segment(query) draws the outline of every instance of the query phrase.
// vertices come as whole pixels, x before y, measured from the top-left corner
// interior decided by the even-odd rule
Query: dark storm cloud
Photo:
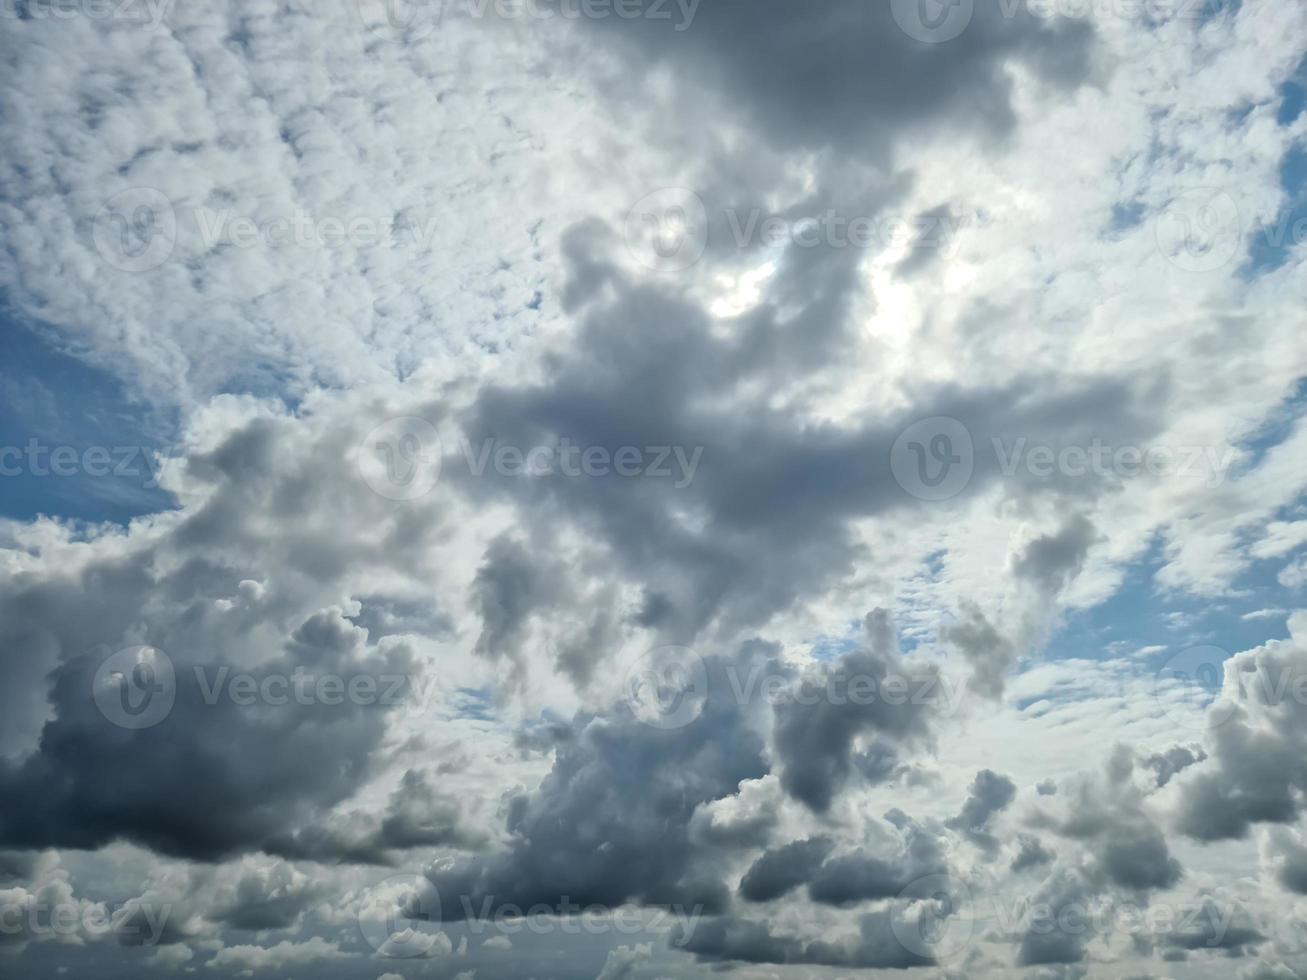
[[[1172,778],[1189,767],[1206,760],[1207,754],[1198,746],[1174,746],[1162,753],[1156,753],[1144,760],[1144,765],[1155,772],[1157,788],[1165,787]]]
[[[258,848],[350,795],[369,772],[385,728],[386,709],[379,705],[300,703],[293,698],[273,710],[263,705],[243,706],[224,696],[206,704],[204,687],[179,650],[173,657],[177,669],[176,702],[169,716],[153,727],[133,731],[110,724],[91,698],[96,673],[108,650],[65,661],[54,673],[51,697],[58,714],[43,730],[40,750],[19,765],[0,769],[0,839],[25,847],[68,846],[91,849],[124,838],[172,855],[211,860]],[[366,648],[366,636],[333,609],[312,616],[295,631],[280,659],[266,662],[251,673],[256,677],[291,675],[298,664],[342,676],[403,674],[409,665],[407,652],[397,647],[384,654]]]
[[[408,769],[390,797],[385,811],[378,817],[371,814],[355,813],[333,816],[329,822],[303,827],[290,834],[275,837],[264,845],[264,850],[287,858],[332,863],[396,865],[399,851],[417,848],[447,848],[459,850],[477,850],[486,844],[486,834],[469,827],[464,809],[458,800],[438,788],[426,772]]]
[[[724,917],[700,922],[692,933],[673,932],[672,944],[707,962],[739,962],[761,964],[817,965],[850,969],[904,969],[936,965],[933,959],[905,947],[894,931],[892,912],[887,909],[859,915],[857,936],[840,941],[812,939],[772,934],[770,925],[765,921]]]
[[[1134,758],[1125,746],[1117,746],[1103,775],[1080,780],[1066,795],[1067,813],[1061,821],[1054,821],[1050,826],[1061,836],[1087,844],[1109,882],[1117,887],[1144,892],[1172,887],[1184,873],[1178,861],[1171,856],[1165,835],[1145,808],[1143,796],[1133,784]]]
[[[755,902],[770,901],[783,896],[810,880],[816,868],[820,865],[832,848],[833,842],[826,838],[817,837],[792,842],[781,847],[769,850],[757,859],[741,880],[739,892],[742,898]]]
[[[1029,543],[1013,563],[1013,571],[1017,577],[1032,583],[1041,594],[1052,596],[1064,589],[1080,572],[1090,547],[1099,537],[1092,523],[1080,514],[1068,520],[1056,533],[1042,536]]]
[[[429,874],[441,895],[441,914],[450,921],[496,914],[501,905],[560,907],[563,902],[616,908],[628,902],[721,912],[731,900],[721,880],[714,848],[697,846],[691,833],[691,817],[698,806],[736,794],[742,782],[766,775],[762,738],[747,725],[746,708],[731,696],[723,658],[706,658],[710,693],[701,715],[681,729],[663,730],[640,721],[623,702],[603,716],[577,719],[575,737],[557,744],[555,765],[536,792],[513,799],[505,827],[511,839],[507,852],[437,865]]]
[[[960,606],[957,621],[949,624],[941,630],[941,640],[957,650],[973,669],[967,686],[981,696],[993,699],[1000,697],[1003,691],[1006,672],[1015,663],[1018,652],[1013,642],[1001,633],[975,604],[964,601]]]
[[[933,664],[910,664],[899,656],[892,625],[883,609],[866,617],[867,649],[852,651],[833,664],[818,665],[799,679],[799,692],[792,698],[780,699],[775,707],[774,751],[782,765],[781,782],[787,792],[818,813],[827,811],[837,793],[856,772],[872,782],[888,778],[896,761],[908,750],[932,743],[931,721],[947,706],[948,691]],[[823,693],[838,689],[844,678],[866,678],[875,682],[875,690],[882,690],[887,677],[903,680],[908,694],[902,698],[825,697]],[[858,749],[857,743],[864,738],[871,740],[868,749]]]
[[[1261,648],[1236,655],[1225,666],[1227,679],[1236,681],[1232,700],[1226,703],[1220,722],[1209,733],[1206,747],[1212,758],[1179,778],[1181,793],[1178,821],[1181,831],[1203,842],[1244,837],[1255,823],[1286,824],[1298,819],[1307,787],[1307,704],[1288,694],[1307,669],[1307,659],[1301,647],[1301,637],[1295,634],[1291,640],[1272,641]]]
[[[7,678],[26,678],[25,669],[9,673],[10,663],[44,662],[40,683],[4,687],[4,693],[27,703],[22,718],[35,714],[44,724],[31,732],[31,748],[0,763],[0,846],[94,848],[121,839],[171,855],[210,861],[260,849],[276,852],[313,837],[331,808],[348,799],[382,766],[381,745],[395,702],[382,696],[382,680],[419,678],[419,664],[407,645],[380,645],[349,619],[359,609],[338,607],[343,575],[375,561],[415,571],[440,527],[438,520],[397,511],[356,479],[328,479],[360,436],[345,425],[307,429],[297,420],[258,418],[235,427],[213,450],[189,459],[186,476],[208,494],[173,530],[144,538],[131,549],[49,577],[13,576],[0,587],[0,659]],[[136,636],[163,652],[175,667],[176,703],[152,728],[124,729],[102,713],[93,696],[96,675],[106,656]],[[247,673],[259,690],[267,679],[292,679],[299,671],[314,678],[372,679],[376,697],[300,698],[285,688],[279,703],[265,703],[261,694],[242,700],[224,683]],[[389,827],[395,837],[422,837],[432,826],[396,811]],[[325,858],[331,848],[309,848]]]
[[[465,829],[463,809],[456,799],[438,791],[426,774],[417,770],[409,770],[404,775],[400,785],[392,795],[379,829],[378,842],[383,849],[405,849],[419,847],[475,847],[484,842],[484,838]]]
[[[550,606],[561,598],[558,578],[537,559],[533,560],[524,543],[502,536],[489,545],[473,585],[473,595],[483,626],[476,648],[479,655],[494,659],[506,657],[519,661],[523,635],[532,611],[541,606]]]
[[[29,880],[34,872],[37,865],[38,855],[32,852],[6,851],[0,851],[0,885]]]
[[[1032,925],[1018,940],[1017,963],[1021,967],[1079,963],[1084,959],[1089,930],[1045,929]],[[1047,878],[1033,897],[1032,904],[1047,908],[1051,920],[1056,921],[1065,914],[1076,914],[1079,910],[1088,909],[1098,891],[1084,875],[1072,869],[1058,868]]]
[[[886,816],[902,835],[902,851],[888,857],[862,849],[829,859],[817,870],[808,887],[809,897],[815,902],[840,907],[851,907],[864,902],[895,897],[914,881],[931,876],[948,874],[948,867],[941,835],[912,821],[900,812],[893,811]]]
[[[230,900],[214,909],[207,917],[233,929],[255,931],[290,928],[298,924],[305,911],[324,897],[325,889],[311,879],[295,875],[287,865],[278,865],[275,869],[265,872],[248,872],[241,877]]]
[[[1016,785],[1011,779],[989,770],[982,770],[975,776],[967,799],[960,813],[945,825],[959,831],[984,850],[993,852],[999,843],[988,831],[991,818],[1011,804],[1016,795]]]
[[[1040,646],[1049,627],[1049,610],[1055,609],[1059,595],[1081,571],[1090,548],[1099,537],[1091,522],[1079,514],[1065,520],[1060,529],[1030,541],[1012,560],[1013,579],[1028,596],[1027,609],[1015,622],[1000,629],[973,602],[960,603],[958,619],[942,631],[941,638],[960,653],[973,668],[968,688],[984,698],[997,699],[1002,696],[1006,676],[1021,654]]]
[[[1183,927],[1166,935],[1165,944],[1173,949],[1192,952],[1208,950],[1239,954],[1249,947],[1256,947],[1265,941],[1265,937],[1253,924],[1245,910],[1208,897],[1203,903],[1200,914],[1186,917]]]
[[[494,572],[478,595],[486,604],[488,637],[517,621],[494,591],[509,572],[529,586],[549,578],[549,543],[563,520],[578,527],[608,560],[592,569],[593,576],[621,576],[657,601],[641,615],[664,634],[685,640],[710,625],[725,631],[756,628],[803,597],[821,593],[869,557],[850,523],[872,516],[908,515],[922,504],[894,481],[890,452],[903,427],[928,415],[965,419],[978,448],[1014,433],[1055,445],[1101,436],[1140,441],[1158,425],[1158,386],[1133,379],[1089,379],[1071,387],[1030,377],[995,390],[946,388],[912,393],[913,416],[870,416],[839,426],[811,420],[800,407],[778,408],[774,396],[843,357],[857,324],[849,301],[858,276],[851,249],[788,249],[759,306],[722,331],[701,306],[670,288],[631,282],[605,254],[620,246],[594,222],[569,232],[567,254],[581,324],[568,345],[543,361],[540,384],[484,387],[460,423],[471,446],[488,439],[519,447],[556,446],[563,438],[580,447],[669,446],[703,454],[689,485],[675,487],[667,480],[618,478],[615,474],[587,479],[506,477],[488,471],[478,478],[457,466],[446,467],[449,482],[480,502],[490,493],[518,501],[539,570],[530,573],[495,549],[484,558]],[[968,494],[977,492],[1001,476],[994,454],[979,451]],[[1051,577],[1061,553],[1052,545],[1022,565],[1033,577],[1047,560]],[[798,263],[805,271],[792,282],[785,269]]]
[[[1275,877],[1283,887],[1296,894],[1307,895],[1307,847],[1293,834],[1281,828],[1275,828],[1268,837],[1267,848],[1275,869]]]
[[[679,84],[671,125],[701,119],[703,102],[778,152],[830,149],[874,155],[887,153],[896,135],[945,127],[952,133],[972,133],[987,139],[1002,136],[1015,126],[1008,62],[1025,64],[1044,85],[1063,92],[1089,77],[1094,37],[1087,20],[1039,20],[1021,7],[1013,18],[1004,18],[996,4],[977,4],[971,23],[960,36],[944,44],[926,44],[909,37],[892,16],[890,4],[842,0],[814,6],[779,0],[704,0],[688,28],[678,31],[673,21],[647,18],[590,20],[586,25],[621,43],[624,54],[642,59],[644,70],[665,65]],[[642,10],[654,0],[641,0]]]
[[[1018,834],[1019,850],[1010,865],[1010,870],[1015,873],[1051,863],[1054,859],[1055,855],[1043,847],[1039,839],[1030,835]]]

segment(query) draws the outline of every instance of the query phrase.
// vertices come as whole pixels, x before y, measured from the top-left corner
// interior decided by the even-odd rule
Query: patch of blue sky
[[[1254,231],[1249,239],[1247,260],[1240,272],[1244,279],[1250,281],[1281,268],[1290,260],[1294,250],[1307,241],[1307,150],[1301,145],[1295,145],[1285,156],[1280,167],[1280,184],[1285,197],[1285,204],[1272,222]]]
[[[1154,671],[1183,651],[1198,646],[1215,646],[1231,655],[1287,635],[1285,624],[1286,613],[1304,600],[1278,582],[1278,574],[1290,556],[1256,562],[1230,586],[1229,594],[1219,599],[1161,590],[1156,583],[1156,573],[1166,561],[1158,543],[1147,557],[1129,568],[1121,586],[1105,603],[1070,614],[1044,654],[1052,659],[1136,659],[1143,671]]]
[[[25,522],[43,515],[72,521],[125,523],[136,517],[175,507],[175,500],[158,485],[157,454],[168,454],[176,434],[176,420],[144,403],[112,376],[70,353],[51,330],[23,323],[0,310],[0,332],[4,337],[5,357],[0,362],[0,516]]]
[[[1280,103],[1277,113],[1277,123],[1282,126],[1293,125],[1307,106],[1307,56],[1306,54],[1292,75],[1279,89]]]
[[[1186,648],[1211,644],[1232,653],[1284,636],[1287,611],[1307,603],[1307,598],[1279,582],[1279,574],[1301,548],[1277,557],[1254,561],[1247,571],[1230,584],[1228,595],[1218,600],[1176,592],[1165,592],[1156,585],[1156,573],[1167,561],[1159,538],[1142,559],[1129,568],[1120,587],[1104,604],[1069,615],[1046,655],[1062,658],[1104,659],[1135,655],[1150,664],[1159,664]],[[1247,453],[1243,469],[1256,468],[1269,450],[1282,443],[1298,419],[1307,411],[1307,379],[1303,380],[1262,428],[1240,447]],[[1305,499],[1298,500],[1273,517],[1280,520],[1301,519]]]

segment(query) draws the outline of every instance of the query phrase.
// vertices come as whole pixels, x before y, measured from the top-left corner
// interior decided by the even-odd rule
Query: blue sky
[[[0,445],[22,450],[22,459],[11,454],[6,460],[6,473],[1,475],[0,516],[26,521],[40,515],[90,522],[120,522],[171,507],[171,497],[159,487],[145,455],[173,450],[176,414],[152,406],[132,393],[124,381],[55,345],[56,334],[47,329],[40,332],[0,314],[0,331],[4,331],[6,356],[0,364]],[[55,475],[49,464],[49,454],[57,447],[71,447],[78,459],[73,475]],[[84,471],[85,452],[101,448],[109,454],[107,466],[97,454],[91,457],[91,474]],[[34,439],[41,454],[28,453]]]

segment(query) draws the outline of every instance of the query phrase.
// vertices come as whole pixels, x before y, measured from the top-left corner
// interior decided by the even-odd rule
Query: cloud
[[[944,682],[931,664],[910,664],[901,659],[887,614],[880,609],[866,617],[868,648],[845,655],[836,665],[819,668],[800,679],[797,695],[776,704],[775,748],[782,765],[781,784],[789,794],[820,814],[828,810],[837,791],[858,773],[874,783],[890,776],[902,750],[929,745],[931,717],[945,699]],[[878,691],[893,677],[905,686],[904,697],[822,697],[835,680],[847,683],[857,677],[874,683]],[[856,742],[866,738],[867,749],[856,752]]]
[[[986,832],[992,818],[1011,804],[1016,796],[1016,785],[1011,779],[989,770],[981,770],[975,777],[967,799],[960,813],[945,825],[962,832],[983,849],[991,851],[997,848],[998,840]]]
[[[606,961],[596,980],[626,980],[635,976],[638,967],[650,959],[652,952],[652,944],[640,944],[633,946],[620,946],[610,951]]]
[[[301,943],[285,941],[271,947],[264,947],[249,945],[223,947],[210,959],[209,966],[218,969],[230,968],[239,975],[251,975],[258,971],[299,966],[342,957],[341,951],[337,945],[315,937]]]
[[[1307,668],[1301,643],[1307,623],[1299,612],[1289,617],[1289,640],[1273,640],[1260,647],[1236,655],[1226,662],[1222,698],[1208,713],[1216,722],[1207,739],[1211,760],[1182,783],[1178,824],[1186,834],[1203,841],[1243,838],[1251,826],[1259,823],[1282,824],[1295,820],[1299,812],[1298,796],[1305,777],[1299,759],[1307,728],[1303,723],[1305,707],[1293,693],[1294,680]]]
[[[747,871],[740,883],[740,897],[752,902],[764,902],[780,898],[811,879],[815,868],[819,866],[833,846],[831,841],[821,838],[808,838],[766,851]]]
[[[690,818],[698,806],[735,795],[743,782],[766,775],[762,738],[750,729],[745,706],[732,698],[725,668],[733,661],[709,656],[705,660],[709,693],[700,715],[684,727],[664,729],[645,723],[624,700],[600,716],[577,718],[574,737],[557,747],[553,768],[534,793],[517,795],[508,805],[507,851],[435,865],[428,873],[442,898],[441,913],[447,922],[496,915],[503,906],[558,908],[596,905],[613,910],[630,903],[716,913],[730,903],[712,852],[691,839]]]

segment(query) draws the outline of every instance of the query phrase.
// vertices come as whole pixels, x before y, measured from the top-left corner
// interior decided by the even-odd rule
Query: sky
[[[818,980],[1307,979],[1307,5],[1279,0],[87,0],[4,0],[0,38],[0,782],[0,976],[294,980]]]

